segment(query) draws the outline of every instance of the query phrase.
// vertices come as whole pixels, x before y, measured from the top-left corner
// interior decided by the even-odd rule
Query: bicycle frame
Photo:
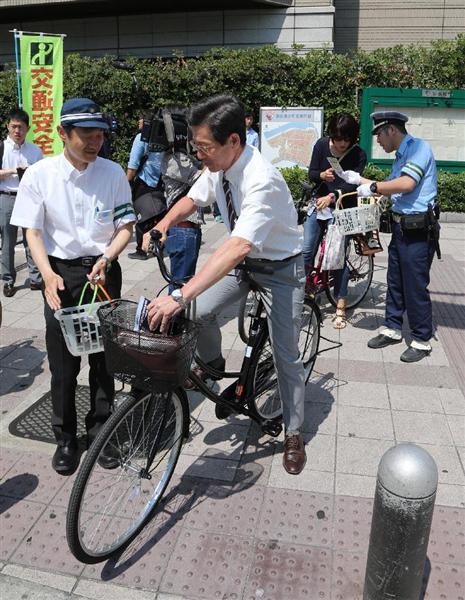
[[[261,348],[268,335],[268,327],[264,311],[263,301],[260,296],[254,308],[249,330],[249,342],[245,349],[243,360],[240,371],[236,372],[220,371],[203,362],[197,355],[194,362],[212,377],[218,379],[233,379],[237,380],[218,395],[210,386],[191,370],[189,377],[193,382],[198,390],[215,403],[234,412],[247,416],[265,428],[268,422],[268,433],[274,432],[273,421],[263,419],[248,409],[246,402],[249,391],[249,372],[256,354]],[[159,236],[155,234],[152,238],[154,242],[153,252],[157,259],[161,273],[165,280],[176,285],[182,285],[178,282],[174,282],[163,260],[161,249],[159,242]],[[256,286],[256,291],[260,290],[254,281],[251,286]],[[247,268],[243,269],[247,277]],[[264,273],[268,267],[263,267]],[[276,430],[275,436],[280,433]]]

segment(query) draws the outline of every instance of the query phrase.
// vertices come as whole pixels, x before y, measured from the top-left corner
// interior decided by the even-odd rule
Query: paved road
[[[429,563],[424,598],[455,600],[465,597],[465,407],[464,340],[465,318],[464,280],[465,254],[463,224],[446,223],[442,231],[443,260],[434,262],[431,287],[437,330],[433,354],[417,365],[404,365],[398,360],[404,345],[377,351],[367,349],[366,342],[382,321],[387,254],[376,255],[377,267],[371,293],[350,317],[348,327],[340,332],[333,330],[329,311],[325,310],[322,335],[343,345],[320,356],[307,389],[305,429],[308,463],[300,477],[287,476],[281,465],[282,441],[264,437],[243,417],[217,422],[210,402],[191,392],[191,436],[182,453],[167,506],[118,561],[88,567],[77,562],[68,552],[64,529],[67,501],[73,478],[61,478],[49,467],[54,445],[12,436],[7,426],[49,390],[49,371],[46,359],[41,295],[25,287],[26,269],[19,271],[19,292],[11,299],[2,298],[5,321],[0,331],[1,469],[0,591],[2,598],[32,600],[71,598],[177,600],[327,600],[355,600],[361,598],[377,465],[384,451],[400,441],[415,442],[428,450],[438,463],[440,481],[428,553]],[[137,299],[141,293],[150,296],[161,284],[154,260],[140,262],[122,257],[125,297]],[[223,338],[230,365],[240,363],[242,348],[231,314],[224,319]],[[224,226],[209,220],[205,229],[202,260],[206,259],[224,238]],[[87,369],[84,365],[78,381],[86,386]],[[23,250],[18,246],[17,263],[24,263]]]

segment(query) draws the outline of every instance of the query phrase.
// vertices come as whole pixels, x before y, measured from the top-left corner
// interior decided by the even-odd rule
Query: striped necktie
[[[228,214],[228,218],[230,226],[231,232],[234,228],[237,220],[237,215],[234,206],[233,201],[232,194],[229,183],[224,174],[223,175],[222,184],[225,197]]]

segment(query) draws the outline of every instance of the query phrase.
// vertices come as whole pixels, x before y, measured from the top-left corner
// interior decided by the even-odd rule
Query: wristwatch
[[[188,304],[184,298],[181,289],[177,288],[178,289],[174,289],[171,293],[171,296],[179,305],[183,310],[187,308]]]
[[[370,190],[372,193],[376,193],[378,192],[377,187],[377,182],[372,182],[370,185]]]
[[[110,270],[112,261],[111,260],[110,258],[105,255],[102,255],[99,260],[103,260],[106,262],[106,266],[105,268],[107,273]]]

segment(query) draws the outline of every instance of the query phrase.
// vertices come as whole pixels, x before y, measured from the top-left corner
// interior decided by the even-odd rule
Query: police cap
[[[86,98],[73,98],[65,101],[62,107],[60,117],[60,124],[63,126],[70,126],[92,128],[109,129],[109,124],[99,106],[93,100]]]
[[[400,112],[394,111],[377,111],[372,113],[371,113],[370,117],[373,121],[372,135],[376,135],[380,129],[386,125],[390,124],[406,126],[404,124],[408,121],[408,117],[404,114]]]

